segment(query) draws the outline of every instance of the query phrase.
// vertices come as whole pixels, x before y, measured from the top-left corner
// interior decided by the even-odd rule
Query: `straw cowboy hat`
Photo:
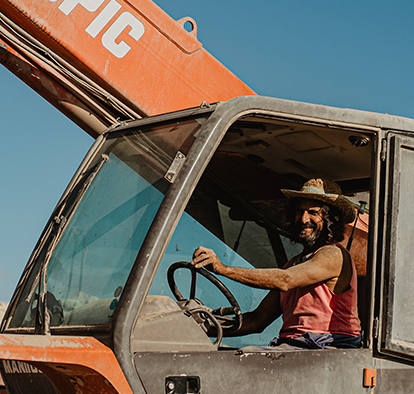
[[[296,198],[313,199],[321,201],[340,210],[342,212],[345,223],[352,223],[355,219],[355,209],[349,200],[342,195],[342,191],[339,185],[332,181],[321,178],[314,179],[309,179],[302,187],[300,191],[282,189],[283,194],[288,198]]]

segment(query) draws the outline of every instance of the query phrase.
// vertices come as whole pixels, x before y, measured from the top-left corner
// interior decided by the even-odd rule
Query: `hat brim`
[[[281,189],[282,192],[288,199],[295,198],[312,199],[324,202],[327,204],[337,208],[342,212],[345,223],[350,223],[354,221],[356,216],[355,208],[348,199],[341,195],[335,194],[326,194],[312,193],[297,191],[293,190]]]

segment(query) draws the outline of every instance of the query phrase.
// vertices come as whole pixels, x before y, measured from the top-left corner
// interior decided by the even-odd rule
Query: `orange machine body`
[[[62,393],[74,392],[79,393],[117,393],[128,394],[132,392],[121,369],[118,364],[112,351],[93,337],[44,336],[22,335],[0,335],[0,343],[2,350],[2,357],[7,354],[7,359],[9,363],[9,368],[14,369],[21,368],[21,361],[25,362],[26,368],[30,365],[38,368],[47,375],[57,389]]]

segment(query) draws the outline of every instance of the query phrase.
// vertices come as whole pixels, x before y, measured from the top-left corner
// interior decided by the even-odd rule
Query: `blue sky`
[[[189,15],[197,21],[198,37],[206,49],[259,94],[300,101],[393,114],[414,118],[414,25],[412,21],[414,13],[414,3],[407,0],[328,1],[228,0],[155,0],[157,4],[175,19]],[[0,301],[8,301],[37,240],[56,203],[92,142],[90,137],[0,65],[0,129],[2,144],[0,159],[1,190],[0,199]]]

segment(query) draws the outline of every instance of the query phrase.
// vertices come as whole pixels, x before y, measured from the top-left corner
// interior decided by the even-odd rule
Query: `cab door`
[[[382,273],[381,280],[382,294],[380,302],[380,311],[378,339],[378,349],[380,353],[388,355],[393,358],[414,360],[414,305],[413,301],[414,287],[414,249],[413,245],[414,231],[414,136],[407,134],[389,133],[387,137],[386,182],[384,193],[384,207],[383,216],[385,221],[383,243]]]
[[[211,150],[211,157],[199,177],[182,215],[162,256],[131,337],[135,368],[147,393],[256,393],[329,393],[333,388],[339,393],[367,393],[362,381],[363,369],[373,369],[372,349],[294,350],[283,351],[267,347],[270,340],[278,335],[281,324],[280,317],[263,332],[239,337],[225,337],[218,348],[207,347],[200,338],[206,334],[198,327],[200,335],[190,329],[191,317],[179,316],[182,322],[175,318],[173,289],[177,286],[183,292],[193,287],[191,278],[178,270],[173,287],[167,280],[169,268],[177,261],[191,261],[193,250],[201,245],[211,248],[225,264],[248,268],[279,268],[301,251],[301,246],[290,242],[292,236],[286,223],[289,208],[281,189],[298,189],[312,173],[322,177],[342,181],[349,195],[370,194],[371,154],[377,137],[370,134],[369,138],[358,130],[336,129],[318,124],[312,125],[276,118],[256,116],[257,106],[253,114],[234,121],[237,116],[225,114],[222,128],[210,119],[219,119],[219,108],[204,126],[197,138],[202,138],[202,131],[213,129],[227,134]],[[242,313],[254,310],[266,294],[264,290],[247,287],[224,277],[219,277],[239,302]],[[211,288],[199,278],[194,297],[213,310],[228,304],[221,304],[217,289]],[[357,147],[352,143],[356,138],[360,142]],[[186,163],[191,163],[191,150]],[[179,185],[180,174],[175,185]]]

